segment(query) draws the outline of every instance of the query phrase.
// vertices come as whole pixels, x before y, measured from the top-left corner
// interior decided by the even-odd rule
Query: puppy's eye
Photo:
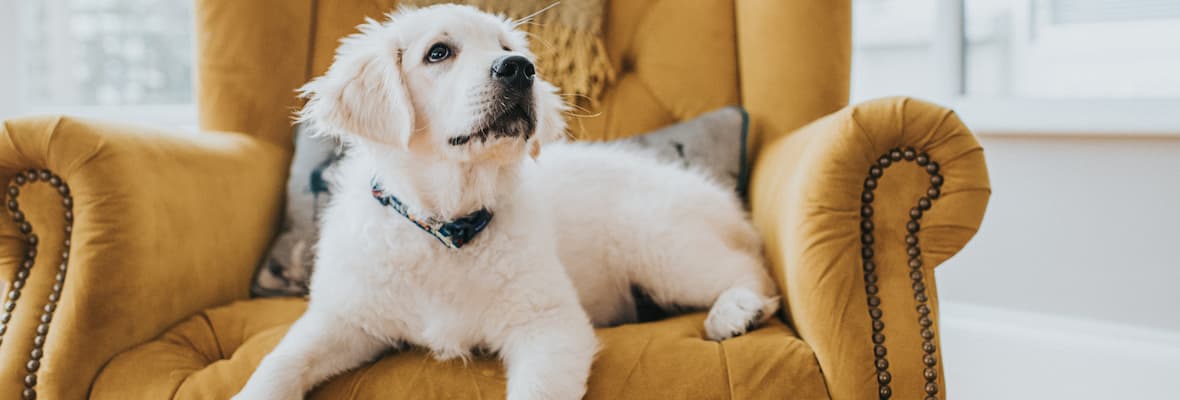
[[[502,50],[507,51],[511,51],[509,47],[507,46],[503,46],[502,44]]]
[[[428,51],[425,61],[429,63],[436,63],[447,59],[452,55],[452,51],[450,47],[442,43],[436,43]]]

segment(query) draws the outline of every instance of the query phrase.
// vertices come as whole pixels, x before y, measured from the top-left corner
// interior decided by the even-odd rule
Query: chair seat
[[[813,351],[776,317],[766,326],[745,335],[719,343],[703,339],[703,313],[694,313],[652,322],[599,329],[597,333],[602,347],[593,367],[587,399],[801,399],[828,398],[827,391]],[[121,353],[105,367],[91,389],[91,399],[171,398],[176,399],[225,399],[241,388],[262,358],[276,345],[293,321],[306,309],[306,301],[299,299],[256,299],[207,310],[171,328],[159,338]],[[465,365],[462,361],[436,361],[421,349],[388,353],[374,362],[330,380],[306,396],[310,399],[495,399],[504,397],[505,377],[501,363],[493,357],[476,357]]]

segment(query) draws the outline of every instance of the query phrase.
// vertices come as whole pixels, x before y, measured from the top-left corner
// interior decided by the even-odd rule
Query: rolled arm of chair
[[[0,398],[27,398],[84,399],[97,371],[115,354],[158,335],[169,326],[202,309],[247,297],[252,274],[272,235],[279,217],[290,151],[274,144],[242,134],[173,132],[60,117],[40,117],[5,121],[0,128],[0,179],[7,183],[4,218],[0,218],[0,280],[6,281],[4,310],[0,318]]]
[[[775,277],[783,291],[786,313],[802,338],[813,347],[834,399],[899,398],[945,398],[937,322],[938,308],[933,269],[961,249],[979,228],[991,190],[981,145],[951,110],[908,98],[886,98],[850,106],[803,127],[764,148],[756,164],[751,187],[752,217],[765,238]]]

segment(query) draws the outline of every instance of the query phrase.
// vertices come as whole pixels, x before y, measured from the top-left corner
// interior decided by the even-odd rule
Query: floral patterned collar
[[[468,243],[479,233],[486,228],[493,216],[491,212],[484,208],[462,217],[451,221],[444,221],[429,217],[424,218],[411,215],[404,204],[394,196],[386,193],[374,177],[371,182],[372,195],[381,205],[390,207],[421,229],[437,239],[448,248],[457,249]]]

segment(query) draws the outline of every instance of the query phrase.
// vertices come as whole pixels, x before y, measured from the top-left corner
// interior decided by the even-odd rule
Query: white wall
[[[1180,369],[1180,136],[1151,138],[1062,136],[981,135],[994,191],[980,232],[963,251],[936,270],[942,311],[943,347],[948,385],[955,399],[1038,398],[1106,399],[1139,396],[1146,398],[1176,398],[1170,381]]]

